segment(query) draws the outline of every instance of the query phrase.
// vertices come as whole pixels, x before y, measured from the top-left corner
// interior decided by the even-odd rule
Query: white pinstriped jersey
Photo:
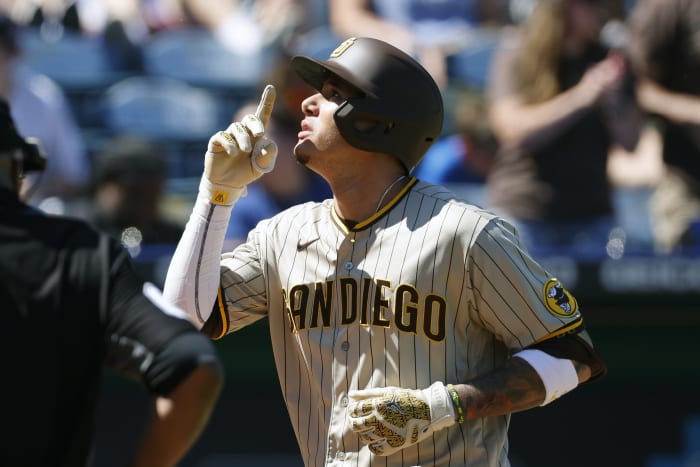
[[[306,466],[415,466],[508,466],[507,416],[468,421],[433,434],[432,438],[387,457],[375,457],[346,425],[347,394],[350,389],[373,387],[427,388],[432,382],[463,383],[503,365],[511,352],[579,326],[581,319],[575,299],[522,250],[512,228],[490,213],[456,199],[445,188],[413,179],[390,203],[371,218],[348,230],[336,215],[330,201],[298,205],[260,223],[250,234],[246,243],[222,257],[221,284],[223,308],[215,309],[225,319],[224,335],[267,316],[280,383]]]

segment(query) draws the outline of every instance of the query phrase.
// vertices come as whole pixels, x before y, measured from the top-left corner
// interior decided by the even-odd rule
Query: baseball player
[[[37,146],[21,138],[14,126],[7,103],[0,100],[0,329],[0,347],[4,374],[0,397],[4,401],[1,419],[5,428],[0,456],[0,466],[48,466],[75,467],[92,465],[92,446],[96,408],[104,368],[110,368],[117,375],[139,382],[151,397],[148,409],[149,417],[128,465],[135,467],[173,467],[182,459],[203,431],[221,391],[223,374],[219,358],[212,343],[191,324],[184,313],[166,302],[154,285],[142,282],[134,271],[127,253],[104,233],[100,234],[82,221],[45,215],[25,204],[18,195],[24,173],[42,171],[46,162]]]
[[[296,72],[319,92],[302,101],[303,116],[293,156],[325,179],[333,191],[333,199],[297,205],[257,224],[245,243],[221,255],[221,246],[231,210],[247,185],[273,167],[278,152],[263,130],[274,101],[274,88],[266,88],[255,116],[251,114],[210,138],[197,200],[168,272],[164,291],[166,298],[183,307],[206,334],[217,340],[264,317],[268,319],[278,376],[305,466],[465,466],[509,466],[507,432],[510,413],[547,404],[583,383],[604,375],[605,365],[591,345],[575,298],[526,253],[514,229],[496,216],[460,200],[444,188],[417,180],[409,174],[442,131],[443,106],[440,92],[429,74],[413,59],[385,42],[368,38],[351,38],[339,45],[326,62],[298,56],[291,61]]]

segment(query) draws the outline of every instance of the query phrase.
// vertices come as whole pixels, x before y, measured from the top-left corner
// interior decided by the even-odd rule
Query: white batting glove
[[[414,390],[391,387],[354,391],[349,391],[349,397],[353,400],[348,407],[349,422],[353,431],[357,432],[362,440],[375,455],[387,456],[409,446],[417,443],[428,437],[434,432],[450,426],[456,423],[454,406],[446,386],[441,382],[436,382],[426,389]]]
[[[217,132],[210,138],[205,156],[203,176],[199,188],[200,195],[205,197],[212,203],[231,206],[245,191],[247,185],[274,168],[278,150],[275,142],[265,137],[265,128],[270,118],[276,96],[275,86],[268,85],[263,92],[260,103],[255,114],[246,115],[241,121],[232,123],[226,130]]]

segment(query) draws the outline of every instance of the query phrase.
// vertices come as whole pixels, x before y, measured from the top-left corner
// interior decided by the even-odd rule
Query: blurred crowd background
[[[119,238],[151,280],[160,284],[196,195],[206,144],[211,134],[254,109],[264,84],[274,83],[279,93],[268,131],[281,147],[276,169],[255,182],[233,210],[225,248],[238,244],[258,221],[296,203],[330,197],[325,181],[293,161],[292,153],[301,117],[300,102],[312,91],[289,70],[290,57],[301,54],[323,59],[348,36],[376,36],[415,55],[433,76],[444,94],[447,115],[443,132],[414,173],[417,177],[448,186],[466,200],[501,214],[517,225],[529,249],[585,303],[589,325],[610,365],[610,375],[602,384],[562,402],[556,409],[518,416],[513,425],[513,465],[613,465],[700,466],[700,424],[697,383],[700,216],[700,0],[0,0],[0,94],[8,99],[20,133],[41,140],[49,163],[44,174],[27,180],[24,195],[41,210],[84,218]],[[268,424],[230,436],[230,419],[273,420],[283,413],[262,328],[221,345],[234,381],[202,442],[201,452],[270,452],[270,443],[256,435],[270,430]],[[120,432],[110,425],[100,431],[104,467],[121,453]],[[275,450],[297,453],[290,431],[275,434]],[[111,415],[129,415],[122,393],[104,405]],[[583,440],[592,448],[571,454],[571,440]],[[247,399],[246,409],[257,413],[242,417],[241,392]],[[255,465],[249,460],[236,464],[228,460],[215,465]],[[561,429],[539,429],[560,425],[564,419],[574,422]],[[580,414],[611,414],[606,420]],[[539,448],[547,442],[547,461]]]
[[[382,38],[413,54],[431,72],[444,93],[447,115],[443,134],[414,173],[420,178],[449,186],[467,200],[502,214],[518,226],[534,256],[567,255],[595,260],[633,255],[694,255],[700,233],[699,163],[685,163],[700,153],[697,124],[653,108],[654,99],[687,107],[682,94],[697,100],[700,59],[692,15],[699,16],[692,1],[619,0],[1,0],[0,5],[0,93],[9,98],[18,127],[24,135],[41,139],[48,159],[48,171],[25,185],[30,202],[43,210],[86,218],[119,237],[135,256],[176,242],[193,201],[208,136],[250,109],[266,82],[277,85],[279,96],[270,130],[281,147],[280,168],[257,181],[232,215],[227,248],[243,240],[248,230],[260,219],[301,201],[323,199],[331,195],[321,179],[293,162],[291,154],[301,116],[300,101],[312,91],[288,70],[289,59],[298,53],[324,59],[345,37],[365,35]],[[642,83],[649,82],[677,97],[677,101],[655,96],[644,98]],[[682,59],[686,80],[666,78],[679,70]],[[659,58],[674,46],[673,58]]]

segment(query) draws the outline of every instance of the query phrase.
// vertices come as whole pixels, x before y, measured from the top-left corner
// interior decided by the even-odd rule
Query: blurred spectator
[[[44,39],[50,41],[57,40],[66,32],[80,33],[82,29],[79,9],[76,0],[16,0],[5,2],[5,12],[16,24],[29,27],[36,28]]]
[[[304,13],[303,8],[304,4],[303,0],[258,0],[253,2],[240,0],[211,0],[204,2],[200,0],[181,0],[182,9],[189,21],[195,24],[210,29],[220,41],[231,50],[241,55],[257,54],[266,49],[275,49],[288,41],[290,37],[303,22]]]
[[[600,34],[607,17],[604,0],[541,0],[527,19],[502,42],[492,67],[489,93],[490,105],[489,117],[501,149],[487,180],[488,205],[516,224],[526,245],[535,253],[534,239],[538,248],[548,247],[574,253],[604,254],[611,230],[615,227],[611,185],[606,172],[609,151],[617,145],[629,151],[635,150],[639,137],[641,114],[634,97],[633,80],[624,56],[601,43]]]
[[[102,41],[110,66],[117,72],[141,72],[143,67],[141,48],[153,33],[182,25],[184,16],[179,0],[0,0],[0,8],[17,24],[36,33],[38,39],[48,44],[60,41],[69,36],[81,36]]]
[[[143,59],[141,49],[142,45],[149,39],[152,29],[146,9],[146,3],[140,0],[104,0],[99,2],[91,1],[78,1],[81,21],[81,34],[101,39],[111,67],[117,72],[143,72]]]
[[[174,28],[180,26],[184,20],[184,14],[182,9],[181,0],[76,0],[81,22],[81,30],[88,35],[99,35],[108,28],[111,23],[117,22],[122,24],[127,35],[135,42],[143,42],[149,35],[162,30]]]
[[[290,68],[291,61],[289,57],[280,56],[268,73],[262,80],[260,84],[272,84],[276,87],[277,95],[275,106],[265,133],[277,143],[279,152],[274,170],[247,186],[248,193],[236,203],[236,211],[232,213],[223,249],[228,250],[245,240],[248,233],[261,219],[268,218],[293,205],[308,201],[321,201],[332,196],[327,184],[320,176],[298,163],[293,155],[293,149],[297,142],[297,135],[300,130],[299,123],[301,119],[301,102],[309,93],[309,87]],[[254,113],[257,105],[257,100],[241,107],[231,121],[237,121],[247,114]]]
[[[662,252],[682,251],[691,247],[700,247],[700,2],[693,0],[644,0],[637,3],[629,18],[630,31],[629,50],[634,68],[639,77],[638,94],[641,106],[657,123],[661,134],[664,169],[650,201],[650,211],[656,248]]]
[[[453,101],[452,117],[455,129],[454,133],[440,138],[428,151],[413,173],[417,178],[437,184],[468,183],[483,184],[490,170],[497,152],[497,142],[488,122],[486,100],[482,89],[468,88],[457,92]]]
[[[96,227],[122,242],[124,246],[133,251],[143,245],[174,244],[179,240],[184,226],[168,218],[163,211],[164,189],[167,178],[167,166],[164,156],[156,145],[148,140],[130,136],[118,136],[104,143],[104,149],[96,154],[93,201],[93,210],[88,215],[89,219]]]
[[[475,41],[481,27],[492,25],[500,26],[508,22],[508,2],[504,0],[430,0],[406,1],[382,0],[329,0],[329,18],[331,29],[338,37],[359,36],[372,37],[384,40],[416,57],[431,74],[441,88],[445,88],[456,75],[461,54]]]
[[[143,49],[156,34],[192,25],[202,26],[200,20],[195,18],[187,6],[188,0],[104,0],[97,2],[90,0],[77,0],[80,7],[83,31],[89,35],[101,37],[114,69],[129,72],[149,72],[144,65],[145,59]],[[217,0],[209,0],[200,4],[200,8],[206,6],[213,15],[222,13],[217,7],[225,3]]]
[[[60,205],[55,210],[63,210],[60,206],[61,202],[69,201],[82,194],[89,180],[91,169],[81,132],[66,96],[61,88],[47,76],[32,71],[24,62],[17,35],[18,31],[16,25],[5,16],[0,15],[0,95],[8,99],[12,109],[12,115],[19,131],[29,137],[34,137],[40,140],[47,156],[47,167],[42,179],[28,178],[26,188],[32,195],[29,201],[38,206],[42,200],[51,197],[57,197]]]
[[[497,154],[498,144],[487,119],[487,106],[484,91],[478,88],[464,88],[449,96],[446,111],[450,111],[454,130],[438,139],[430,148],[412,174],[422,180],[447,186],[460,197],[475,205],[485,206],[485,181]]]

